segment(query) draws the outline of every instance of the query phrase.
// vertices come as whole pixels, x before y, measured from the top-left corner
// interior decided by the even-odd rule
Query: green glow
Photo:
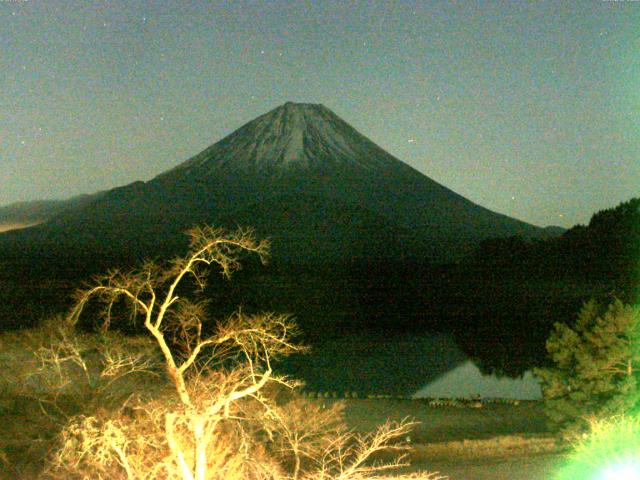
[[[636,461],[631,461],[627,462],[624,462],[613,466],[605,470],[602,476],[602,480],[636,480],[640,478],[640,464]]]
[[[569,462],[553,479],[558,480],[640,480],[640,417],[626,417],[622,416],[609,421],[597,421],[593,423],[591,433],[583,440],[578,443],[569,458]]]

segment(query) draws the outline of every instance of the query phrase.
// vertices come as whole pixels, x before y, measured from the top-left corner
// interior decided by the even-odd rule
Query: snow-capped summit
[[[352,127],[333,112],[321,104],[299,103],[288,102],[280,106],[246,124],[223,139],[164,175],[178,173],[200,175],[222,169],[226,169],[275,173],[292,168],[298,169],[325,170],[331,166],[361,167],[368,170],[383,168],[384,164],[389,161],[387,153]]]

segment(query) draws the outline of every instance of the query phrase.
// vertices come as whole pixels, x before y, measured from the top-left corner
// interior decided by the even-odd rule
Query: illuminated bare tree
[[[149,261],[133,272],[111,271],[77,294],[77,302],[69,316],[69,323],[76,324],[91,299],[103,303],[102,330],[108,330],[124,299],[134,321],[140,318],[161,352],[169,388],[167,393],[127,402],[128,415],[122,409],[102,417],[98,415],[77,416],[60,434],[60,447],[52,457],[47,474],[55,478],[125,478],[130,479],[177,478],[185,480],[236,479],[319,479],[338,478],[345,480],[365,478],[389,467],[367,465],[366,460],[407,431],[409,424],[387,425],[367,439],[335,429],[335,420],[313,408],[302,415],[277,403],[273,390],[295,388],[295,382],[274,374],[272,359],[301,350],[290,340],[296,335],[296,326],[289,316],[271,314],[249,315],[239,312],[213,325],[207,325],[207,302],[188,300],[194,293],[187,285],[195,286],[195,293],[203,292],[211,266],[218,266],[226,277],[239,268],[242,252],[257,254],[264,262],[268,249],[267,241],[256,241],[250,231],[241,230],[230,234],[206,226],[190,230],[191,241],[189,253],[165,266]],[[127,359],[118,357],[116,365],[127,366]],[[131,365],[140,365],[142,360],[137,359]]]

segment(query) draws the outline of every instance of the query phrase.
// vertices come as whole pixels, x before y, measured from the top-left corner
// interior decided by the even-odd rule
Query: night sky
[[[149,179],[195,154],[247,122],[286,101],[322,103],[382,147],[435,180],[485,207],[538,225],[587,223],[592,213],[640,194],[640,1],[438,2],[421,1],[375,2],[332,1],[302,2],[112,1],[0,0],[0,103],[0,205],[23,200],[67,197]]]

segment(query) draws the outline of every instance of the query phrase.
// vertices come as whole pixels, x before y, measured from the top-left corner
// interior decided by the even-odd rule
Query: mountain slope
[[[247,124],[194,157],[153,180],[171,189],[179,185],[193,185],[195,179],[209,179],[215,183],[208,197],[221,206],[257,201],[284,192],[308,193],[333,199],[340,198],[350,203],[364,206],[395,220],[408,227],[421,226],[433,229],[442,228],[474,237],[499,236],[517,234],[528,236],[546,236],[542,229],[488,210],[473,203],[420,173],[386,152],[322,105],[287,103]],[[227,186],[217,196],[221,179]]]
[[[545,230],[491,211],[473,203],[415,170],[386,152],[322,105],[286,103],[248,123],[199,154],[148,182],[138,182],[106,192],[94,201],[64,210],[42,225],[0,237],[0,248],[24,249],[26,245],[37,245],[38,252],[79,250],[105,256],[124,254],[143,256],[185,247],[181,232],[191,225],[204,222],[231,227],[238,224],[258,227],[259,234],[274,236],[273,254],[276,260],[303,262],[307,259],[323,259],[328,262],[352,259],[354,250],[365,256],[368,251],[392,259],[401,258],[451,260],[468,251],[482,239],[495,236],[547,237]]]

